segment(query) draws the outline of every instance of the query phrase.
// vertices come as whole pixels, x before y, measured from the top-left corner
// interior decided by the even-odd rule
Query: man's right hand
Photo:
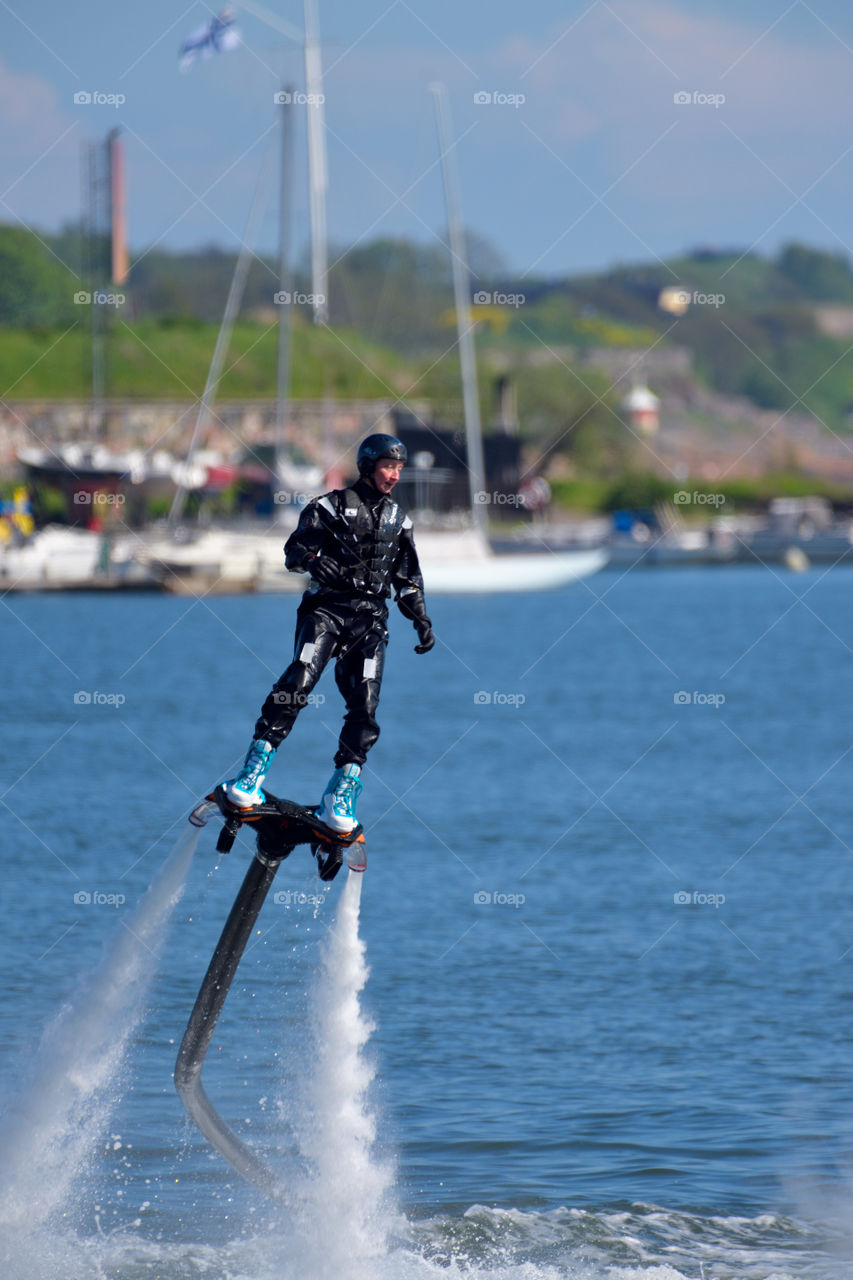
[[[339,588],[342,584],[340,570],[331,558],[318,555],[309,558],[304,566],[313,579],[321,585],[330,588]]]

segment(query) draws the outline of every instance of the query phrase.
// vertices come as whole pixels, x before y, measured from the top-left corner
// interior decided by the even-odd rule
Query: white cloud
[[[13,215],[26,224],[50,229],[79,213],[80,167],[79,159],[80,131],[72,115],[70,98],[67,111],[62,108],[55,87],[39,76],[16,73],[0,62],[0,154],[3,178],[0,182],[0,221],[11,221]]]

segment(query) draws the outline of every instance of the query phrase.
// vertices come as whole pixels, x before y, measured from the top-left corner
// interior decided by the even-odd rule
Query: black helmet
[[[381,459],[385,458],[407,463],[407,450],[405,445],[397,438],[388,434],[376,433],[368,436],[359,445],[357,456],[358,471],[360,476],[372,476],[376,463]]]

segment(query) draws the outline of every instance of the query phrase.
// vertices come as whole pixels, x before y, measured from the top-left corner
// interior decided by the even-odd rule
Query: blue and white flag
[[[210,58],[214,53],[232,50],[239,46],[240,38],[233,11],[226,7],[206,24],[195,31],[186,39],[179,51],[179,66],[181,71],[187,71],[198,59]]]

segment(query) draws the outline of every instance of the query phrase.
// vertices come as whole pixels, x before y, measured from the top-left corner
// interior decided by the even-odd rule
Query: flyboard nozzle
[[[216,794],[212,793],[197,804],[190,814],[188,820],[191,825],[198,828],[204,827],[214,813],[221,812],[221,807],[216,798]],[[241,819],[236,813],[225,812],[225,822],[217,840],[216,851],[223,854],[230,852],[240,825]]]
[[[191,812],[188,819],[191,825],[200,828],[205,826],[213,814],[219,812],[219,807],[216,802],[209,797],[204,798]]]
[[[362,872],[366,871],[367,865],[367,850],[364,835],[360,834],[355,841],[348,847],[347,858],[347,864],[350,870],[356,872]]]

